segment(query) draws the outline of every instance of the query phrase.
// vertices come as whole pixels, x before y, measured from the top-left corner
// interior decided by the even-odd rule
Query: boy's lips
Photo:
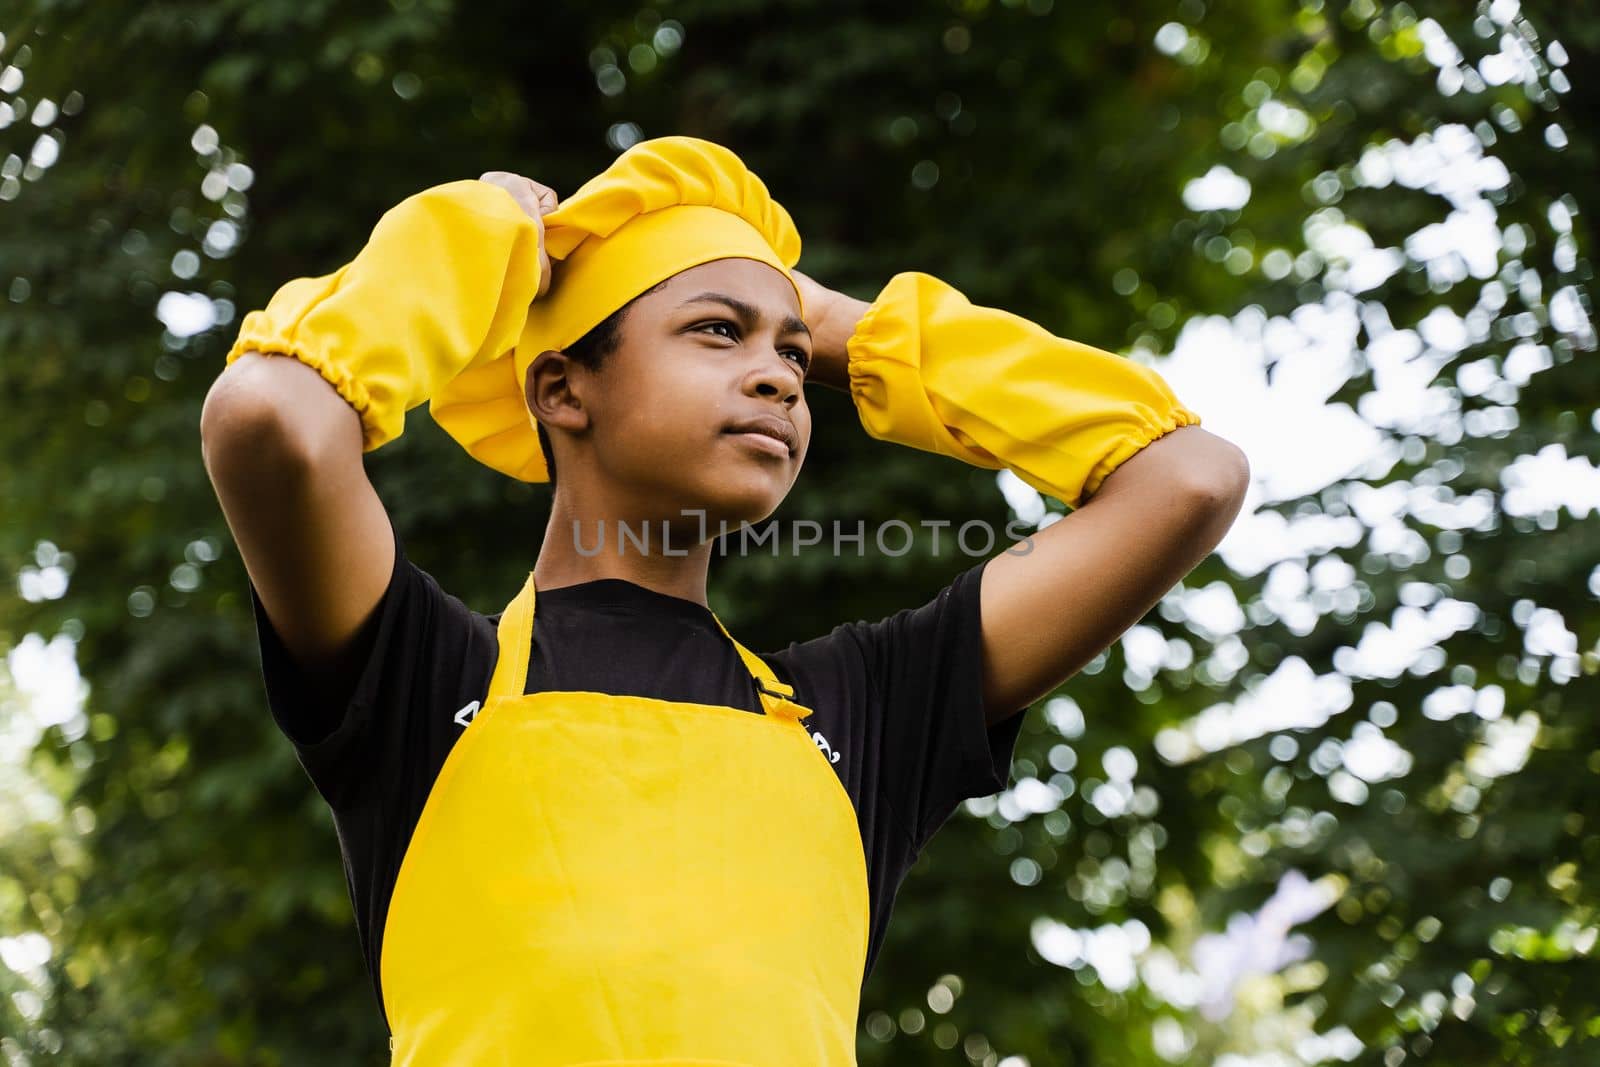
[[[785,455],[793,455],[798,445],[798,433],[790,421],[777,415],[765,414],[737,420],[724,427],[723,432],[753,438],[752,444],[777,453],[779,449],[762,443],[762,438],[775,443]]]
[[[779,458],[790,458],[791,454],[786,445],[774,438],[763,434],[744,432],[730,432],[730,436],[755,449]]]

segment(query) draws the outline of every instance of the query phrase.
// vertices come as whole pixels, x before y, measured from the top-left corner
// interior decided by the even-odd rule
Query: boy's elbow
[[[214,483],[268,477],[279,481],[303,475],[343,451],[361,452],[359,418],[315,371],[293,359],[248,353],[225,368],[208,390],[201,412],[200,427],[203,460]]]
[[[1248,491],[1252,474],[1245,452],[1231,442],[1199,427],[1190,426],[1166,435],[1171,441],[1159,440],[1155,443],[1166,448],[1165,456],[1170,460],[1169,474],[1199,498],[1223,504],[1241,502]]]
[[[1248,492],[1251,481],[1251,470],[1247,456],[1241,448],[1223,440],[1209,482],[1208,492],[1220,500],[1227,502],[1241,501]]]

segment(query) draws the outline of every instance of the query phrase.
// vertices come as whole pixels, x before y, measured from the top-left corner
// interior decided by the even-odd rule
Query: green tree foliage
[[[862,1009],[862,1064],[1138,1065],[1283,1051],[1276,1062],[1592,1064],[1599,1042],[1600,814],[1594,487],[1597,383],[1590,294],[1600,32],[1575,4],[1476,3],[955,0],[914,4],[690,0],[569,4],[219,0],[126,4],[20,0],[0,20],[0,568],[23,594],[0,600],[0,649],[63,634],[90,688],[82,716],[50,726],[0,778],[0,935],[42,932],[54,949],[32,976],[1,969],[0,1050],[13,1062],[232,1064],[383,1063],[384,1037],[359,952],[331,823],[264,708],[243,576],[199,463],[198,406],[241,317],[290,277],[329,272],[354,255],[382,210],[422,187],[499,168],[525,172],[567,193],[638,137],[683,132],[727,142],[748,160],[800,222],[808,272],[865,297],[897,270],[924,269],[1063,334],[1110,349],[1181,353],[1185,326],[1213,317],[1256,348],[1275,387],[1308,369],[1265,341],[1291,332],[1322,344],[1312,372],[1370,428],[1370,460],[1262,501],[1250,530],[1279,533],[1287,552],[1206,561],[1131,634],[1029,715],[1010,791],[955,816],[910,876]],[[413,557],[479,610],[497,611],[535,555],[548,495],[477,468],[421,413],[368,465]],[[742,639],[763,648],[919,603],[971,562],[946,540],[902,556],[812,553],[730,557],[713,569],[713,602]],[[993,475],[869,440],[845,397],[820,393],[808,469],[778,517],[864,523],[1009,518]],[[1312,954],[1232,983],[1199,962],[1231,917],[1258,909],[1295,870],[1333,905],[1303,925]],[[1192,207],[1191,183],[1221,164],[1247,199]],[[1273,682],[1314,676],[1319,708],[1289,708]],[[1453,253],[1445,226],[1474,226],[1488,267]],[[29,701],[20,682],[0,689],[0,727],[20,722]],[[1373,399],[1405,375],[1420,375],[1398,411]],[[1275,946],[1265,917],[1246,944]]]

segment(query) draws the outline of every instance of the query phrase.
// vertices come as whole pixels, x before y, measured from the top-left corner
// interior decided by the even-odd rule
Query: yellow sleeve
[[[953,457],[987,469],[1008,468],[1027,484],[1075,508],[1092,495],[1111,472],[1154,439],[1180,426],[1200,424],[1199,415],[1184,406],[1158,373],[1128,358],[1052,334],[1033,322],[1002,310],[975,305],[950,285],[922,272],[905,272],[892,277],[860,321],[847,345],[850,391],[863,425],[872,437]]]
[[[508,191],[484,181],[462,180],[431,187],[385,211],[358,256],[332,274],[291,280],[278,289],[265,308],[248,313],[226,358],[229,364],[248,350],[293,357],[316,369],[361,416],[365,451],[376,448],[402,433],[405,414],[465,368],[514,348],[540,281],[537,227]]]

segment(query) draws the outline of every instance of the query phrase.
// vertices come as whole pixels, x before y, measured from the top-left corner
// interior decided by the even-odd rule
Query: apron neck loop
[[[535,601],[535,584],[531,570],[522,588],[505,609],[498,624],[498,654],[486,699],[521,696],[525,692],[528,663],[531,652],[532,629]]]
[[[520,696],[525,692],[528,664],[531,649],[536,593],[533,574],[531,570],[522,588],[507,606],[498,624],[498,654],[486,699]],[[779,680],[768,664],[735,639],[713,611],[713,617],[722,633],[731,642],[754,682],[765,712],[776,717],[798,720],[812,714],[811,710],[795,702],[793,687]]]
[[[736,640],[713,611],[713,616],[719,628],[732,644],[755,682],[759,698],[766,713],[776,717],[797,720],[812,714],[811,710],[795,702],[793,687],[779,680],[768,664]]]

